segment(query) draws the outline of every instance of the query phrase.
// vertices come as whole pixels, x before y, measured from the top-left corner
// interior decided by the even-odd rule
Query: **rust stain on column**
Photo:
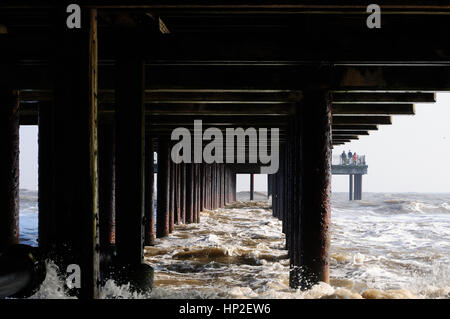
[[[100,245],[102,248],[106,248],[111,244],[115,242],[115,231],[114,227],[115,219],[115,133],[114,125],[107,123],[99,125],[99,178],[99,235]]]

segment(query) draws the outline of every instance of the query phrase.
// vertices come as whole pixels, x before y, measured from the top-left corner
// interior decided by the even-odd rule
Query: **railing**
[[[360,155],[356,154],[356,157],[353,153],[350,159],[347,152],[344,157],[342,154],[332,156],[332,165],[342,165],[363,166],[367,166],[366,162],[365,155]]]

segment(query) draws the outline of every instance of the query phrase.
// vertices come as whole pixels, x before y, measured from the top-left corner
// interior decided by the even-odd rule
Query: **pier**
[[[362,176],[367,174],[368,168],[366,161],[365,155],[358,155],[356,160],[350,159],[343,160],[341,156],[333,155],[332,170],[332,175],[349,175],[349,200],[362,200]]]
[[[414,115],[414,103],[434,103],[436,91],[450,91],[450,41],[441,33],[450,30],[449,8],[440,1],[381,1],[381,28],[368,28],[366,2],[346,0],[330,5],[330,1],[264,1],[260,4],[218,1],[148,1],[138,0],[80,1],[80,28],[68,28],[69,2],[14,0],[0,3],[0,148],[4,160],[0,168],[0,252],[14,250],[19,238],[19,125],[39,125],[39,255],[56,259],[61,269],[74,264],[81,268],[81,286],[72,293],[83,299],[98,298],[101,281],[112,273],[138,290],[152,289],[152,269],[143,259],[143,247],[170,234],[176,224],[201,223],[200,212],[220,208],[236,200],[236,174],[259,174],[266,165],[259,157],[255,163],[250,161],[254,144],[246,140],[241,146],[246,155],[242,164],[238,144],[229,149],[225,143],[211,152],[218,159],[211,162],[196,159],[196,149],[190,150],[191,163],[174,163],[171,153],[176,142],[170,138],[175,128],[183,127],[195,138],[195,120],[202,120],[204,131],[226,134],[227,128],[278,129],[279,148],[268,149],[279,155],[278,171],[268,175],[268,190],[272,198],[273,215],[282,220],[290,262],[290,288],[308,289],[318,282],[329,282],[329,266],[331,174],[350,175],[350,198],[361,199],[362,177],[368,166],[332,166],[332,148],[377,132],[379,126],[392,124],[392,115]],[[6,294],[23,296],[38,281],[27,281]],[[154,151],[158,162],[157,181],[154,186]],[[205,150],[211,141],[204,138],[197,142]],[[29,270],[19,270],[32,277],[34,264],[30,262]],[[156,219],[153,213],[155,188],[157,192]],[[227,160],[220,160],[219,154],[227,154]]]

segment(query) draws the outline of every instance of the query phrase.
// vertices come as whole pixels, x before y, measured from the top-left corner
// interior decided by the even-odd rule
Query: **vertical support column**
[[[38,221],[38,237],[39,247],[44,251],[48,251],[52,243],[56,243],[55,232],[56,228],[55,223],[58,221],[54,207],[54,195],[56,191],[54,187],[55,166],[56,158],[54,150],[55,146],[55,132],[54,105],[52,102],[46,103],[41,102],[39,105],[38,116],[38,124],[39,128],[38,139],[38,203],[39,210]]]
[[[301,206],[299,222],[300,227],[298,243],[299,247],[298,258],[295,262],[300,268],[299,281],[290,284],[304,289],[308,288],[320,281],[329,282],[329,258],[328,254],[330,239],[329,229],[330,225],[331,170],[331,98],[329,92],[324,90],[316,91],[305,91],[303,104],[301,110],[301,118],[300,131],[301,147],[300,151],[301,159],[301,174],[296,174],[302,185],[300,194]]]
[[[192,203],[193,209],[191,222],[196,224],[197,220],[198,200],[198,185],[197,166],[199,164],[193,163],[192,165],[193,175],[193,179],[192,183],[193,187],[193,201]]]
[[[302,191],[302,186],[300,177],[302,161],[301,160],[301,138],[299,142],[301,119],[298,108],[297,111],[293,118],[291,126],[292,131],[289,138],[291,151],[290,158],[290,177],[291,181],[290,186],[290,193],[291,197],[290,202],[290,225],[289,230],[290,234],[290,249],[289,253],[290,259],[290,286],[297,288],[300,281],[299,275],[302,275],[298,268],[300,263],[300,218],[302,199],[300,195]]]
[[[353,183],[354,179],[353,174],[349,174],[349,200],[352,201],[353,199],[353,193],[354,185]]]
[[[267,196],[269,199],[271,195],[272,197],[272,186],[273,178],[273,174],[267,174]]]
[[[165,237],[169,235],[169,200],[170,184],[169,186],[170,178],[170,165],[169,144],[167,140],[160,138],[158,148],[158,163],[157,188],[157,229],[156,234],[158,238]]]
[[[226,185],[225,164],[221,164],[221,168],[222,184],[222,195],[221,193],[222,199],[222,207],[225,207],[226,201],[226,195],[225,197],[226,191]]]
[[[175,163],[169,159],[169,163],[170,175],[169,183],[170,187],[169,192],[169,233],[173,232],[174,228],[175,212],[175,182]]]
[[[0,152],[3,158],[3,163],[0,167],[0,252],[19,241],[19,102],[19,91],[3,90],[0,93]]]
[[[355,181],[354,184],[354,199],[357,200],[361,200],[362,198],[362,176],[361,174],[357,174],[353,176]]]
[[[124,56],[119,58],[116,64],[117,71],[116,86],[116,243],[118,260],[125,264],[136,265],[142,263],[143,253],[143,240],[144,234],[143,230],[144,206],[144,198],[145,140],[144,86],[145,82],[144,67],[144,61],[140,58]]]
[[[181,164],[175,164],[175,223],[177,224],[181,224],[181,206],[180,208],[181,203],[181,199],[180,195],[181,189]]]
[[[180,223],[185,224],[186,220],[186,164],[181,162],[180,167]]]
[[[280,160],[279,166],[278,183],[278,204],[277,202],[278,216],[279,220],[283,221],[284,219],[284,207],[285,209],[284,193],[285,189],[284,188],[284,181],[285,161],[281,159]],[[281,144],[279,150],[282,158],[285,153],[285,144]],[[282,233],[286,233],[285,225],[283,222],[282,227]]]
[[[48,129],[53,130],[53,137],[48,140],[48,144],[40,152],[40,163],[52,156],[64,156],[64,160],[50,162],[50,166],[40,168],[40,175],[45,171],[52,177],[39,179],[40,196],[51,196],[51,198],[43,198],[39,201],[45,204],[39,214],[43,219],[39,224],[39,240],[41,248],[50,253],[59,254],[61,262],[60,266],[64,267],[68,264],[79,264],[81,271],[81,287],[79,297],[85,299],[98,298],[99,268],[99,249],[98,226],[99,222],[98,179],[97,118],[97,10],[88,8],[82,18],[83,29],[70,29],[64,28],[67,16],[65,8],[59,7],[55,12],[55,38],[58,43],[54,52],[53,69],[55,78],[54,93],[55,107],[46,115],[49,127],[43,128],[46,120],[42,117],[41,126],[42,132]],[[40,137],[47,136],[48,131]]]
[[[253,201],[254,199],[254,175],[252,172],[250,175],[250,200]]]
[[[278,183],[277,185],[278,179],[278,171],[274,175],[273,173],[272,194],[272,214],[274,217],[278,217],[278,207],[277,209],[278,199]]]
[[[98,147],[99,151],[99,237],[101,250],[107,250],[111,244],[115,243],[115,128],[113,123],[108,123],[105,121],[99,125],[98,139],[99,139]]]
[[[218,207],[217,189],[218,187],[218,176],[217,171],[218,173],[217,167],[217,163],[214,163],[213,166],[213,183],[212,187],[213,195],[213,209],[217,209]]]
[[[200,217],[201,197],[201,191],[200,193],[201,187],[201,179],[200,168],[200,164],[196,164],[196,172],[195,170],[196,178],[196,200],[197,204],[196,206],[195,223],[199,223],[200,221]]]
[[[194,178],[193,165],[195,164],[189,163],[186,164],[186,213],[185,220],[186,224],[192,223],[193,221],[193,217],[194,211],[193,213],[194,189],[193,191],[194,183]]]
[[[145,148],[145,200],[144,223],[144,245],[154,245],[156,236],[155,231],[155,223],[154,190],[154,151],[152,138],[148,131],[146,133]]]
[[[237,174],[235,173],[234,172],[232,176],[233,188],[233,200],[236,201],[237,199]]]

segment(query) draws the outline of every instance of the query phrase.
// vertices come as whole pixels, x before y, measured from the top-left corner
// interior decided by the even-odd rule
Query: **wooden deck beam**
[[[333,104],[333,115],[387,115],[385,116],[394,115],[414,115],[415,113],[414,104]]]
[[[367,124],[382,125],[388,125],[392,124],[392,121],[390,116],[333,116],[333,125],[346,124],[358,124],[363,125]]]
[[[415,92],[409,93],[389,93],[385,92],[381,93],[373,92],[354,92],[352,93],[333,93],[333,104],[342,104],[357,103],[355,104],[367,103],[371,104],[376,103],[384,104],[385,103],[390,104],[397,103],[401,104],[408,103],[436,103],[436,94],[434,93]]]

